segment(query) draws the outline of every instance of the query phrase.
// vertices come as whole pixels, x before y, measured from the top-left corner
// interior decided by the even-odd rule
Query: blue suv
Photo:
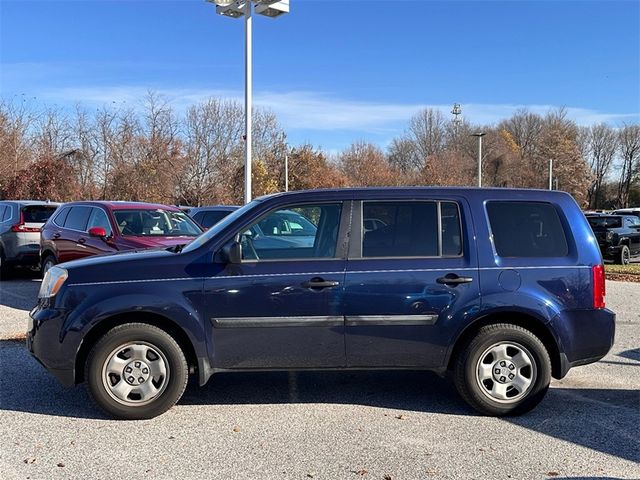
[[[552,377],[563,378],[571,367],[598,361],[610,350],[614,337],[615,315],[604,307],[605,283],[601,254],[589,224],[571,196],[560,192],[502,189],[427,188],[418,187],[303,191],[262,197],[230,214],[187,246],[95,257],[62,264],[50,269],[43,280],[37,307],[32,310],[27,341],[31,353],[66,386],[85,381],[96,403],[114,417],[125,419],[151,418],[164,412],[179,400],[192,373],[203,386],[214,373],[233,371],[331,369],[428,369],[451,377],[462,397],[478,411],[492,416],[524,413],[539,403],[547,391]]]

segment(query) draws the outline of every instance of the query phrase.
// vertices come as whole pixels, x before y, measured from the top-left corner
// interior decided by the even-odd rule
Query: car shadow
[[[201,388],[191,381],[178,406],[201,405],[221,406],[226,405],[295,404],[334,404],[357,405],[394,410],[390,415],[405,411],[464,416],[480,416],[461,400],[450,383],[434,374],[420,371],[380,371],[219,373],[215,375],[208,384]],[[500,420],[585,447],[632,461],[640,461],[640,442],[637,435],[637,426],[640,422],[640,392],[632,390],[551,388],[545,400],[533,411],[519,417],[506,417]],[[64,388],[29,355],[23,343],[0,340],[0,409],[11,411],[57,416],[107,420],[106,416],[93,405],[84,387]]]
[[[40,278],[38,272],[32,272],[28,270],[20,270],[10,274],[9,278],[5,276],[0,281],[0,305],[20,310],[29,311],[34,307],[37,302],[38,293],[40,286]]]

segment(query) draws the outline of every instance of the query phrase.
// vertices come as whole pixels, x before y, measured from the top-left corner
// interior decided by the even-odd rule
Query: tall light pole
[[[550,159],[549,162],[549,190],[553,190],[553,159]]]
[[[289,0],[206,0],[207,2],[216,4],[216,12],[221,15],[233,18],[239,18],[244,16],[245,20],[245,132],[244,136],[245,144],[244,177],[244,202],[249,203],[252,198],[252,104],[253,97],[252,86],[252,12],[255,4],[255,13],[274,18],[289,12]]]
[[[478,180],[478,187],[482,187],[482,137],[486,134],[483,132],[478,132],[471,135],[477,137],[478,137],[478,174],[477,172]]]

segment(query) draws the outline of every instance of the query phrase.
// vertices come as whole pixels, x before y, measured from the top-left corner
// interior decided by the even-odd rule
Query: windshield
[[[196,249],[205,244],[246,212],[258,205],[261,201],[255,200],[234,211],[213,226],[208,230],[186,246],[181,252],[188,252]]]
[[[592,228],[620,228],[622,225],[622,217],[606,216],[599,217],[589,217],[588,220]]]
[[[117,210],[113,211],[120,234],[124,236],[141,236],[150,237],[154,236],[171,237],[186,236],[195,237],[199,235],[202,231],[195,222],[182,212],[159,209],[154,210],[144,209],[132,210]]]

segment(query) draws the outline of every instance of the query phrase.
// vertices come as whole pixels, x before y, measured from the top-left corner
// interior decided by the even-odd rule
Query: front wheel
[[[454,381],[456,388],[466,402],[481,413],[494,416],[515,415],[527,412],[536,406],[545,396],[551,380],[551,364],[548,352],[540,340],[531,332],[521,327],[510,324],[495,324],[482,327],[475,336],[463,347],[455,360],[454,369]]]
[[[41,273],[43,277],[49,269],[56,265],[56,261],[54,256],[52,255],[47,255],[42,262],[41,269]]]
[[[90,352],[85,368],[85,376],[90,394],[96,403],[111,416],[120,419],[148,419],[160,415],[172,407],[181,397],[185,389],[188,378],[188,367],[184,354],[175,340],[163,330],[147,324],[131,323],[115,327],[99,340]]]

